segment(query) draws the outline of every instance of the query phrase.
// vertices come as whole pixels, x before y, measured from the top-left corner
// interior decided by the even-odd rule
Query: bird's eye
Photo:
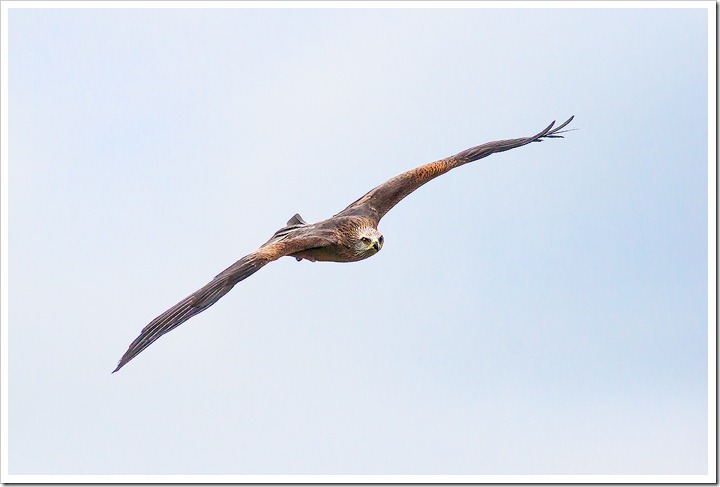
[[[379,238],[379,242],[382,246],[384,242],[384,237],[382,236],[380,236]]]
[[[370,238],[368,237],[362,237],[361,239],[363,243],[368,244],[370,243]]]

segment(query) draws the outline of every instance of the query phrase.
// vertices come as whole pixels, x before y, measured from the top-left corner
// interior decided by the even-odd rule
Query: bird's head
[[[356,253],[360,255],[364,258],[372,256],[382,248],[384,241],[384,237],[376,228],[368,227],[361,227],[358,229],[357,238],[354,244]]]

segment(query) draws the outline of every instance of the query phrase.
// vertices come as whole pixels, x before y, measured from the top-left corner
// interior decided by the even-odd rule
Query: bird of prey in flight
[[[213,278],[210,282],[169,309],[150,322],[130,345],[113,372],[117,371],[159,338],[192,317],[213,305],[239,282],[245,279],[267,264],[284,256],[291,256],[298,260],[342,262],[354,262],[373,256],[382,248],[384,239],[377,226],[382,217],[400,201],[422,185],[452,169],[488,156],[549,138],[562,138],[563,129],[573,120],[571,116],[567,121],[554,128],[555,121],[534,136],[489,142],[463,151],[453,156],[420,166],[394,177],[373,189],[331,218],[312,224],[306,223],[299,214],[295,215],[265,243],[257,250],[245,256]]]

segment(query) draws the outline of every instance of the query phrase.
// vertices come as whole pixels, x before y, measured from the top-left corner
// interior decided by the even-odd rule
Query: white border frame
[[[0,3],[0,56],[2,60],[0,83],[1,130],[0,137],[0,340],[2,395],[1,409],[0,480],[4,483],[215,483],[310,483],[314,484],[371,483],[546,483],[715,483],[717,463],[716,423],[717,345],[716,323],[717,319],[717,259],[716,208],[717,196],[716,145],[717,141],[716,98],[716,5],[714,1],[627,1],[623,2],[599,1],[397,1],[143,1],[11,1]],[[708,16],[708,321],[708,475],[188,475],[12,475],[8,473],[8,166],[8,11],[15,8],[301,8],[573,8],[661,8],[706,9]]]

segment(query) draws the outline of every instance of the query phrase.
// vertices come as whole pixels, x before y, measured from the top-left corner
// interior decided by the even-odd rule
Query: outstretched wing
[[[128,349],[122,357],[113,373],[116,372],[160,337],[211,306],[232,289],[234,285],[252,275],[265,265],[281,257],[306,249],[322,246],[328,243],[326,239],[320,236],[310,235],[303,235],[295,237],[291,235],[283,235],[279,241],[273,239],[255,252],[244,257],[220,273],[206,285],[190,295],[160,315],[143,328],[140,334],[131,344]]]
[[[443,174],[456,167],[488,156],[494,153],[505,151],[535,142],[539,142],[546,138],[562,138],[563,129],[573,120],[574,116],[554,129],[554,121],[546,128],[534,136],[522,138],[495,141],[471,148],[447,158],[421,166],[401,174],[389,180],[375,188],[351,204],[336,216],[353,215],[363,215],[374,219],[376,223],[391,209],[400,201],[412,192],[427,182]]]

